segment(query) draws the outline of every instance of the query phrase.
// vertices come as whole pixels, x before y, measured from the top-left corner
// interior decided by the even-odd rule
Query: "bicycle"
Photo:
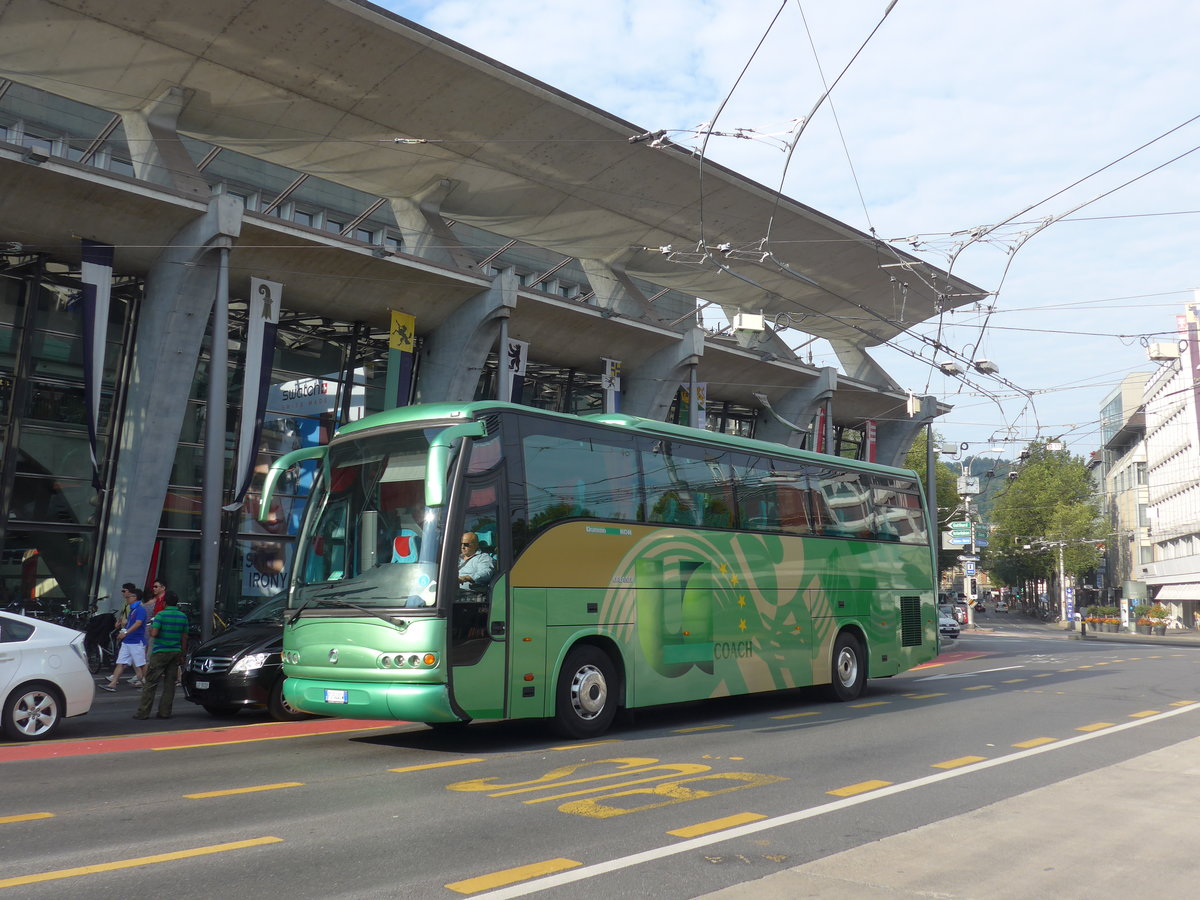
[[[97,605],[93,604],[90,609],[91,615],[83,630],[85,635],[84,642],[85,653],[89,670],[93,674],[97,674],[103,668],[115,666],[119,650],[115,616],[112,612],[96,613]]]

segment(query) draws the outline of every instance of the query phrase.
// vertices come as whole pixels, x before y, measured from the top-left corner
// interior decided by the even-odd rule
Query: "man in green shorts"
[[[151,620],[149,633],[154,639],[153,652],[150,657],[135,719],[148,719],[160,682],[164,688],[156,716],[161,719],[171,718],[178,670],[186,653],[189,623],[186,615],[178,609],[178,597],[168,592],[163,609]]]

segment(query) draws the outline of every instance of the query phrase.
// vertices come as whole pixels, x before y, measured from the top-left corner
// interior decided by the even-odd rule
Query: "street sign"
[[[958,535],[951,533],[947,539],[949,544],[956,545],[966,545],[972,543],[971,537],[968,535]]]
[[[987,539],[977,536],[973,542],[976,547],[986,547],[990,544]]]
[[[967,576],[972,576],[976,575],[976,566],[974,562],[969,561],[964,563],[964,574]]]
[[[975,555],[958,555],[957,560],[963,562],[979,562],[979,557]]]
[[[949,523],[949,528],[952,530],[969,530],[972,524],[968,521],[962,521],[958,522],[953,522]]]

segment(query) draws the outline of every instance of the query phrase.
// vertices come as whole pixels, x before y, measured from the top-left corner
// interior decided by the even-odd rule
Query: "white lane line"
[[[616,871],[690,852],[723,842],[847,809],[862,804],[995,767],[1012,763],[1178,715],[1200,710],[1200,703],[1193,703],[1151,718],[1134,720],[1099,731],[1080,735],[956,769],[937,773],[832,802],[661,847],[644,851],[474,896],[471,900],[508,900],[600,876]]]
[[[947,674],[941,674],[914,679],[919,682],[934,680],[939,680],[970,677],[992,673],[1024,668],[1023,664],[1003,667],[980,670],[965,673]]]

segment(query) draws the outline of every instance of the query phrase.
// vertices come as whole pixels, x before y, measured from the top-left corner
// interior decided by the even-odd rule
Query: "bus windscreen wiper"
[[[327,598],[321,598],[312,601],[317,604],[328,604],[357,611],[365,615],[378,618],[386,622],[394,627],[399,627],[398,623],[394,620],[377,611],[371,610],[339,599]]]

